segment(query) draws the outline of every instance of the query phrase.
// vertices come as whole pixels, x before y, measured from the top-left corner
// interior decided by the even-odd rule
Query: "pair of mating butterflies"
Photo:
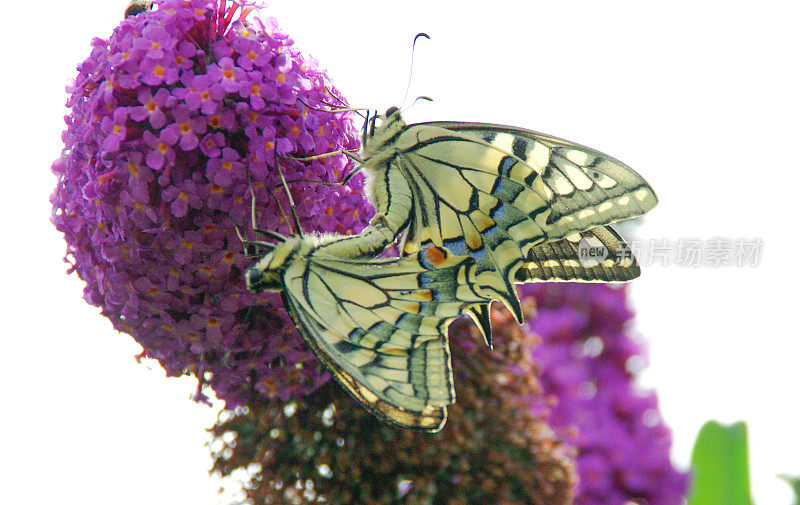
[[[370,181],[369,197],[377,212],[369,226],[356,236],[301,235],[288,238],[262,231],[279,243],[253,242],[267,252],[245,272],[246,285],[252,292],[277,291],[308,345],[350,394],[378,417],[402,426],[437,431],[445,424],[447,406],[455,401],[447,328],[454,319],[467,314],[476,321],[491,346],[489,306],[493,300],[502,301],[521,322],[522,312],[514,286],[517,282],[560,281],[626,281],[639,276],[639,268],[622,238],[608,224],[644,214],[658,203],[648,184],[629,167],[597,151],[563,140],[517,128],[485,124],[440,122],[406,125],[396,107],[364,123],[361,158],[345,152],[358,162]],[[581,242],[602,245],[608,254],[606,260],[587,263],[578,256]],[[402,235],[401,257],[384,259],[374,257]]]

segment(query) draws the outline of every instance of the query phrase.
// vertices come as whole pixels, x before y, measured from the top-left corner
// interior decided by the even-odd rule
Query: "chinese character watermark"
[[[596,237],[591,236],[581,238],[577,245],[578,260],[583,268],[591,268],[601,264],[629,265],[631,256],[635,257],[641,266],[659,265],[664,266],[677,266],[687,268],[727,268],[758,267],[761,260],[764,244],[762,238],[738,238],[714,237],[705,239],[697,238],[657,239],[637,239],[629,242],[629,248],[623,248],[612,252]]]

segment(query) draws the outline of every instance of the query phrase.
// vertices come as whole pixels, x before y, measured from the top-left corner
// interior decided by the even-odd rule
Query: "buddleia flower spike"
[[[334,95],[344,100],[324,73],[293,46],[291,38],[270,19],[259,20],[250,12],[251,2],[212,0],[167,0],[124,19],[121,7],[120,24],[106,40],[95,38],[69,89],[63,154],[52,166],[58,180],[52,199],[54,224],[65,236],[69,268],[85,282],[84,298],[110,319],[117,330],[130,335],[143,347],[142,356],[158,360],[169,376],[194,375],[231,408],[256,398],[277,397],[290,398],[307,394],[329,380],[284,309],[280,295],[247,291],[243,273],[252,262],[244,254],[233,223],[249,229],[252,186],[262,229],[286,234],[270,189],[281,184],[273,156],[315,155],[317,146],[347,149],[358,148],[358,130],[342,116],[305,108],[304,103],[323,110]],[[374,213],[362,195],[364,179],[356,175],[346,187],[294,184],[295,210],[304,231],[358,233]],[[283,168],[286,179],[313,178],[330,181],[349,169],[348,161],[332,157],[316,161],[313,167],[290,165]]]

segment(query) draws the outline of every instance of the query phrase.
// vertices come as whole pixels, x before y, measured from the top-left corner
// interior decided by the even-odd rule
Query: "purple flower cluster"
[[[677,471],[670,462],[671,433],[659,416],[656,394],[639,392],[633,382],[636,372],[643,368],[645,361],[641,345],[630,338],[627,326],[633,316],[626,304],[626,288],[595,284],[538,284],[524,286],[521,290],[525,296],[536,299],[536,312],[529,317],[530,330],[542,338],[542,343],[533,350],[533,358],[541,368],[541,381],[545,394],[552,401],[544,409],[540,399],[531,399],[538,410],[549,411],[548,424],[576,448],[579,482],[575,504],[580,505],[622,505],[626,504],[677,505],[683,503],[688,483],[687,474]]]
[[[118,330],[132,335],[144,348],[143,355],[157,359],[170,375],[193,374],[233,408],[255,395],[290,397],[311,392],[329,379],[294,328],[277,295],[252,295],[243,287],[242,272],[248,264],[233,224],[250,233],[251,189],[255,198],[261,228],[294,233],[280,209],[288,213],[288,200],[281,187],[277,162],[290,182],[297,213],[306,230],[346,233],[359,233],[374,212],[362,194],[363,179],[359,174],[345,187],[291,181],[301,179],[336,181],[352,167],[344,156],[327,157],[311,163],[289,162],[283,156],[299,157],[358,147],[357,131],[342,114],[318,110],[343,101],[314,62],[302,57],[272,20],[248,19],[253,6],[240,0],[164,0],[156,10],[123,20],[108,40],[93,39],[91,55],[78,66],[78,75],[70,88],[62,157],[52,165],[59,182],[52,197],[54,225],[65,235],[70,266],[86,283],[84,299],[100,308]]]

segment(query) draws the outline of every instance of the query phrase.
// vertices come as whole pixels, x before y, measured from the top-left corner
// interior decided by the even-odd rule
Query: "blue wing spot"
[[[467,255],[464,239],[456,239],[454,240],[447,240],[443,241],[443,245],[453,254],[458,256],[462,256]]]
[[[506,211],[506,206],[501,204],[491,211],[490,217],[496,222],[502,221],[504,219]]]
[[[506,180],[501,177],[497,178],[493,187],[492,186],[491,194],[496,195],[502,193],[504,190],[504,181]]]
[[[335,350],[343,354],[346,354],[360,349],[360,347],[349,342],[345,340],[338,341],[333,346]]]
[[[504,177],[508,177],[512,168],[513,168],[517,161],[511,156],[507,156],[502,158],[498,166],[498,172],[500,176]]]
[[[490,236],[494,234],[498,231],[498,227],[496,222],[482,232],[482,235],[486,236]]]
[[[400,315],[400,316],[396,321],[394,325],[397,328],[401,328],[403,325],[408,316],[407,312]]]
[[[356,328],[351,331],[348,335],[348,340],[352,342],[357,342],[361,340],[366,334],[364,330],[360,328]]]

